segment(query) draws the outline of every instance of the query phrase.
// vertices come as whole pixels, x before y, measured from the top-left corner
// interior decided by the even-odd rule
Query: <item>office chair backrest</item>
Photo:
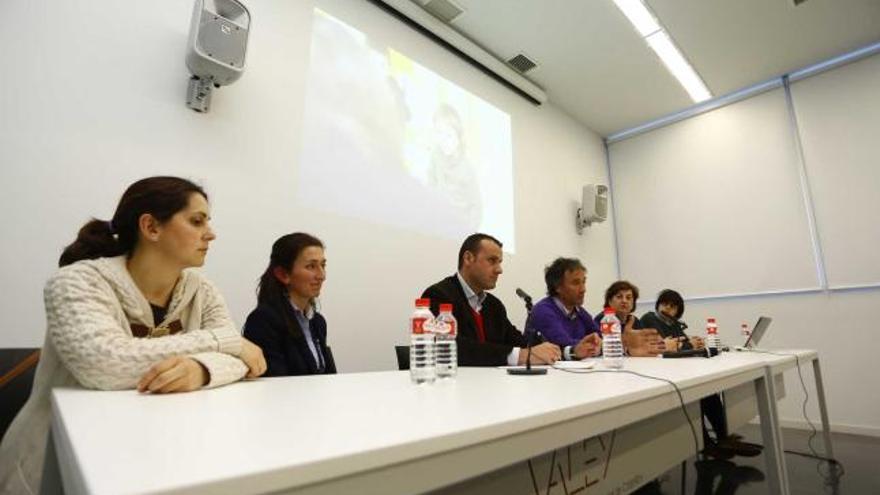
[[[36,367],[39,360],[39,349],[0,349],[0,437],[2,437],[8,427],[28,398],[32,387]]]
[[[409,351],[409,346],[403,345],[396,345],[395,349],[398,365],[399,370],[409,370],[410,366]]]

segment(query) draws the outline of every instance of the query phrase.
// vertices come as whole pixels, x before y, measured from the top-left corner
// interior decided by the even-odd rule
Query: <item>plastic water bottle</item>
[[[410,372],[412,381],[417,384],[432,383],[436,376],[434,350],[434,336],[431,330],[433,315],[430,310],[430,299],[423,298],[416,300],[415,309],[411,317],[410,364]]]
[[[610,369],[619,369],[623,367],[623,347],[621,333],[621,325],[619,320],[616,316],[614,310],[610,308],[606,308],[601,323],[600,327],[602,334],[603,365]]]
[[[710,357],[718,355],[720,350],[720,339],[718,335],[718,330],[715,318],[711,317],[707,319],[706,330],[706,347]]]
[[[456,345],[457,327],[457,322],[452,312],[453,308],[453,304],[440,304],[440,312],[434,321],[433,330],[435,340],[436,372],[438,379],[455,378],[457,371],[457,349]]]

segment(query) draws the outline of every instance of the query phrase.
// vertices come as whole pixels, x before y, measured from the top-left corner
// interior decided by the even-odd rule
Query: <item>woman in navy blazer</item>
[[[273,244],[269,265],[261,277],[257,291],[258,305],[249,315],[244,326],[244,336],[263,349],[267,364],[267,370],[264,376],[281,376],[337,373],[331,350],[327,345],[327,322],[317,310],[315,303],[326,277],[326,261],[323,243],[314,236],[303,233],[293,233],[281,237]]]

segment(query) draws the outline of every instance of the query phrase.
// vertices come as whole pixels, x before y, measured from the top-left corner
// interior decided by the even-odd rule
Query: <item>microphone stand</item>
[[[531,327],[531,323],[532,301],[530,297],[524,297],[525,305],[527,312],[527,316],[525,332],[527,341],[527,360],[525,368],[516,367],[507,369],[508,374],[515,375],[542,375],[547,374],[547,368],[537,368],[533,369],[531,366],[531,352],[534,336],[538,333],[535,329]]]

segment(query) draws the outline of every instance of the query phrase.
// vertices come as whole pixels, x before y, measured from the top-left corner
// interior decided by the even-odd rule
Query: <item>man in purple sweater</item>
[[[601,339],[598,327],[589,313],[582,307],[586,291],[586,269],[578,259],[559,257],[544,269],[548,296],[536,303],[531,314],[531,326],[539,331],[547,341],[557,344],[563,351],[563,355],[566,360],[582,359],[598,355],[601,350]]]

